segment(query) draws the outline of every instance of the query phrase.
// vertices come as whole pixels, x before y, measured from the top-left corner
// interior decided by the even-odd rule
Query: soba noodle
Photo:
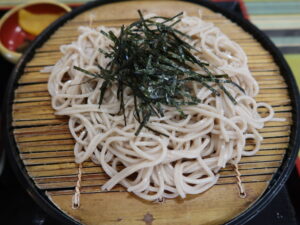
[[[56,115],[69,115],[69,129],[76,142],[74,148],[75,162],[80,164],[90,159],[101,167],[110,178],[101,188],[105,190],[110,190],[118,184],[123,185],[128,191],[146,200],[152,201],[178,197],[185,198],[187,194],[199,194],[210,188],[218,181],[220,169],[228,164],[237,165],[242,156],[248,156],[253,155],[259,150],[262,138],[257,129],[263,128],[265,122],[273,118],[274,113],[271,107],[265,103],[257,103],[254,98],[258,94],[259,88],[257,83],[249,71],[246,55],[240,46],[231,40],[225,35],[212,23],[203,21],[200,17],[191,17],[184,15],[181,22],[176,25],[177,29],[193,37],[193,41],[187,40],[200,52],[193,52],[197,57],[208,62],[210,70],[219,73],[227,73],[233,81],[240,85],[246,91],[246,95],[231,84],[223,84],[237,101],[236,105],[223,93],[219,96],[215,96],[210,90],[195,81],[192,85],[192,91],[202,101],[197,105],[181,107],[188,117],[182,118],[179,112],[172,107],[164,106],[164,117],[160,118],[153,116],[147,126],[169,136],[162,136],[144,128],[139,135],[135,137],[135,132],[140,125],[133,116],[134,108],[134,100],[129,89],[124,89],[124,98],[126,109],[127,124],[125,127],[122,115],[117,115],[119,108],[119,101],[117,97],[117,87],[114,83],[106,92],[102,104],[99,108],[100,89],[103,79],[95,79],[73,68],[77,66],[92,72],[99,72],[98,63],[104,68],[109,61],[103,54],[99,54],[98,48],[106,50],[110,48],[111,41],[101,34],[100,30],[107,31],[111,30],[118,35],[119,29],[101,26],[95,29],[90,27],[79,27],[79,37],[75,42],[61,47],[62,57],[51,70],[48,86],[48,90],[52,97],[52,106],[56,111]],[[256,146],[250,151],[245,150],[246,139],[252,139]],[[258,107],[264,107],[269,111],[268,116],[262,118],[258,112]],[[201,68],[194,66],[194,70],[201,73]],[[218,90],[218,85],[213,87]]]

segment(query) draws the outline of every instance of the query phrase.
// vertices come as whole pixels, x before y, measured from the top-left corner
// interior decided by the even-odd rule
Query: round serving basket
[[[278,192],[291,172],[299,146],[300,110],[299,106],[300,102],[299,93],[294,78],[283,56],[266,35],[249,22],[230,13],[207,1],[111,1],[101,0],[86,4],[59,19],[40,35],[27,51],[16,66],[9,80],[4,105],[3,133],[7,152],[14,169],[25,188],[42,209],[63,223],[72,224],[134,225],[139,224],[175,225],[198,224],[241,224],[253,217],[265,207]],[[93,18],[92,27],[103,26],[118,26],[131,23],[138,18],[137,11],[139,9],[165,16],[171,16],[183,11],[191,15],[197,15],[200,9],[204,20],[212,22],[228,36],[242,47],[248,56],[250,70],[260,85],[260,92],[255,100],[269,103],[274,108],[276,117],[285,118],[282,122],[271,121],[266,123],[264,128],[259,131],[264,138],[260,151],[254,156],[243,157],[239,165],[242,180],[248,197],[240,198],[235,171],[229,166],[221,170],[221,177],[216,185],[204,193],[182,199],[171,199],[159,205],[139,199],[119,186],[110,191],[102,191],[100,187],[108,178],[100,167],[90,161],[83,164],[81,203],[80,209],[72,209],[71,203],[77,179],[78,165],[74,162],[73,149],[74,142],[68,129],[67,117],[55,116],[47,88],[48,75],[39,71],[46,66],[53,65],[62,56],[58,47],[76,40],[78,34],[77,29],[80,25],[90,25],[91,14]],[[263,109],[258,109],[262,115],[267,112]],[[251,142],[245,147],[251,149]]]

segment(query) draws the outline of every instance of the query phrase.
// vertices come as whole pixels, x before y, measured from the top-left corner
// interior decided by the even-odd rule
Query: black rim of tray
[[[289,145],[282,163],[278,170],[274,175],[269,184],[267,189],[261,197],[256,201],[249,208],[225,224],[243,224],[255,216],[273,199],[282,187],[293,169],[300,142],[299,130],[300,132],[300,100],[298,88],[292,73],[282,54],[266,35],[250,22],[238,16],[227,10],[220,7],[209,1],[185,0],[186,1],[201,5],[217,13],[221,13],[226,17],[237,24],[254,37],[273,57],[278,66],[288,86],[289,96],[291,98],[292,110],[292,117],[293,123],[291,127],[291,131]],[[67,21],[82,13],[94,7],[115,2],[119,2],[123,0],[98,0],[86,4],[79,7],[60,18],[52,24],[40,35],[36,39],[24,54],[15,67],[10,77],[7,87],[6,93],[3,104],[4,106],[2,113],[3,117],[3,124],[2,128],[4,139],[5,148],[13,169],[19,180],[30,195],[41,208],[51,216],[65,224],[80,224],[80,223],[61,211],[49,200],[44,191],[40,190],[34,183],[26,171],[25,167],[19,153],[13,133],[12,120],[12,108],[14,97],[14,91],[18,85],[17,82],[19,78],[23,73],[26,63],[30,61],[34,55],[35,49],[39,47],[48,40],[51,34],[52,34]]]

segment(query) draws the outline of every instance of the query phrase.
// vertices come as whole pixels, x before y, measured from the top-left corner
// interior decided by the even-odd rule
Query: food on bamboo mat
[[[254,98],[259,92],[258,84],[249,71],[246,55],[240,46],[231,40],[212,23],[203,21],[200,17],[190,17],[183,12],[170,18],[148,14],[144,16],[139,10],[140,19],[127,26],[113,28],[102,26],[95,28],[83,26],[79,27],[79,37],[74,43],[61,46],[62,58],[51,68],[45,69],[51,73],[47,87],[52,98],[52,106],[56,111],[56,115],[69,115],[69,129],[76,142],[74,148],[75,162],[81,165],[90,158],[95,164],[99,164],[110,178],[101,188],[105,190],[111,190],[119,183],[139,197],[151,201],[160,201],[166,198],[174,198],[178,196],[185,198],[187,194],[198,194],[207,190],[217,182],[220,169],[230,164],[236,167],[242,156],[254,155],[260,148],[262,137],[257,130],[264,127],[266,121],[274,120],[274,113],[272,107],[265,103],[257,103]],[[245,150],[246,140],[252,141],[254,147],[250,150]],[[266,116],[262,117],[258,112],[259,107],[266,108]],[[245,194],[240,182],[240,193]],[[79,193],[80,181],[76,188]]]

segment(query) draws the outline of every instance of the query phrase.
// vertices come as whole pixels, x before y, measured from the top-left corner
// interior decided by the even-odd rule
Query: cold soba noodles
[[[75,162],[81,164],[90,159],[101,167],[110,178],[101,188],[109,191],[119,183],[129,191],[146,200],[155,201],[179,196],[184,199],[187,194],[199,194],[210,188],[218,181],[220,169],[228,164],[237,165],[242,156],[254,155],[260,148],[262,137],[257,130],[264,127],[264,123],[272,119],[274,114],[272,107],[265,103],[257,103],[254,98],[259,93],[259,86],[249,71],[246,54],[239,45],[232,41],[212,23],[203,21],[201,17],[191,17],[185,14],[167,18],[140,14],[140,19],[129,27],[115,28],[101,26],[95,29],[87,26],[79,27],[79,36],[75,42],[61,46],[62,58],[52,67],[48,85],[49,92],[52,97],[52,106],[56,111],[56,115],[69,115],[69,129],[76,142],[74,148]],[[248,138],[255,143],[253,150],[248,151],[244,148]],[[265,118],[261,117],[258,112],[258,107],[265,107],[269,113]],[[121,50],[127,53],[120,58]],[[151,42],[152,34],[155,41]],[[129,43],[138,45],[132,47]]]

